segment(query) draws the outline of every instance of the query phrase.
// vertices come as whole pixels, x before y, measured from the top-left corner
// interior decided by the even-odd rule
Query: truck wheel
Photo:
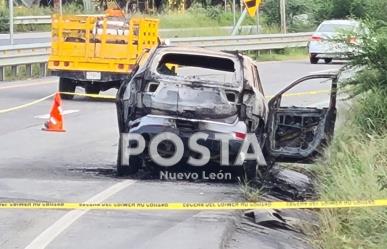
[[[85,91],[87,94],[91,94],[98,95],[100,92],[100,90],[98,86],[91,84],[87,84],[85,87]]]
[[[59,81],[59,91],[62,92],[74,93],[76,88],[76,84],[74,80],[66,78],[60,78]],[[62,99],[66,99],[70,100],[73,99],[74,95],[70,94],[62,94],[61,92],[61,97]]]
[[[316,54],[310,54],[310,63],[313,64],[317,64],[319,60],[316,56]]]
[[[122,151],[120,143],[119,144],[117,162],[117,174],[118,176],[122,176],[134,174],[138,172],[138,170],[142,164],[143,162],[142,157],[138,156],[131,156],[128,158],[129,162],[129,165],[125,164],[122,163]]]
[[[332,62],[332,58],[327,58],[323,60],[326,62],[324,63],[328,64]]]

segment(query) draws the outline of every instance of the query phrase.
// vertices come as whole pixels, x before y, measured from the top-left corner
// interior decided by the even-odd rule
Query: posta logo
[[[169,132],[164,132],[155,136],[149,141],[148,148],[149,157],[156,163],[161,166],[168,167],[176,165],[183,158],[185,150],[184,144],[181,138],[176,134]],[[246,134],[246,135],[241,142],[241,146],[234,162],[230,162],[229,157],[229,143],[231,139],[230,135],[224,134],[215,134],[215,140],[219,141],[221,147],[220,150],[220,164],[223,166],[241,166],[247,160],[255,160],[260,165],[267,165],[255,133]],[[188,140],[188,149],[193,152],[200,155],[200,157],[189,156],[187,163],[193,166],[204,166],[209,162],[212,155],[210,149],[207,147],[198,143],[200,140],[205,141],[208,139],[209,135],[205,133],[199,132],[190,136]],[[128,156],[141,155],[144,151],[146,146],[146,142],[142,134],[132,133],[127,134],[122,134],[121,147],[123,151],[122,156],[123,161],[127,160]],[[174,149],[170,151],[171,155],[167,156],[168,157],[161,155],[158,149],[159,145],[166,142],[173,145]]]

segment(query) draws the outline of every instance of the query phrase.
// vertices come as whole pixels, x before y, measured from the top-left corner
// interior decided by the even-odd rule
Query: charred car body
[[[327,78],[332,80],[332,90],[336,89],[336,75],[329,74],[308,76],[295,82],[267,102],[265,98],[257,67],[249,57],[234,53],[219,52],[197,48],[190,48],[166,46],[161,46],[149,52],[147,57],[133,73],[130,79],[123,83],[117,94],[117,110],[120,135],[117,169],[119,175],[134,173],[149,161],[148,144],[157,134],[164,132],[176,133],[186,145],[191,135],[198,132],[208,134],[207,139],[198,143],[211,151],[211,162],[219,162],[222,146],[220,141],[216,139],[217,134],[229,136],[229,158],[231,162],[239,155],[241,145],[247,134],[255,134],[266,160],[259,159],[246,161],[243,165],[247,177],[251,179],[255,178],[260,167],[267,168],[267,162],[276,160],[291,161],[305,161],[313,157],[332,135],[336,112],[335,106],[336,94],[332,91],[330,104],[328,108],[281,107],[281,97],[285,92],[301,82],[314,78]],[[130,133],[141,134],[145,141],[145,150],[143,154],[130,156],[124,151],[138,145],[129,143],[125,138]],[[166,142],[159,144],[157,149],[161,156],[169,157],[177,150],[173,144]],[[186,150],[181,162],[185,163],[189,156],[200,156]]]

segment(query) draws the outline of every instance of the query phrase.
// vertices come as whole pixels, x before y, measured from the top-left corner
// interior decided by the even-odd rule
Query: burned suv
[[[269,160],[300,161],[310,159],[329,138],[333,133],[335,114],[335,91],[331,92],[329,108],[291,107],[281,107],[281,97],[288,90],[302,81],[315,78],[326,78],[332,80],[331,88],[336,88],[336,75],[314,75],[298,80],[267,102],[264,95],[258,72],[258,68],[250,58],[237,53],[228,53],[189,47],[160,46],[147,54],[129,79],[123,83],[117,94],[117,110],[120,135],[117,165],[117,171],[119,175],[135,173],[154,158],[156,148],[159,159],[175,157],[180,152],[176,162],[185,164],[192,157],[197,160],[204,157],[209,157],[205,162],[233,162],[246,156],[246,151],[241,152],[245,139],[254,137],[259,145],[253,148],[249,147],[248,152],[259,150],[254,159],[243,161],[242,165],[248,178],[255,178],[258,168],[267,166]],[[196,145],[205,147],[210,154],[186,149],[191,145],[190,137],[198,132],[202,135]],[[170,138],[152,147],[152,142],[161,133],[167,133]],[[132,141],[127,137],[134,134],[141,135],[141,141]],[[172,136],[180,138],[181,142],[173,144]],[[224,138],[228,141],[227,148],[223,146]],[[226,158],[222,155],[226,149],[228,153]],[[179,150],[178,146],[184,146],[185,150]],[[141,153],[137,151],[141,146]]]

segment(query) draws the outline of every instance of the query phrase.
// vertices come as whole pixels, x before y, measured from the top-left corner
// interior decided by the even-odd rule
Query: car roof
[[[352,25],[359,24],[359,21],[353,20],[342,20],[336,19],[338,20],[327,20],[322,22],[322,24],[345,24],[343,25],[348,24],[346,25],[350,24],[354,24]]]
[[[157,48],[157,50],[161,50],[164,53],[180,53],[184,54],[185,53],[190,54],[194,54],[206,56],[210,56],[228,58],[233,60],[238,59],[238,53],[231,53],[214,50],[203,48],[198,47],[180,46],[166,45],[162,45]]]

